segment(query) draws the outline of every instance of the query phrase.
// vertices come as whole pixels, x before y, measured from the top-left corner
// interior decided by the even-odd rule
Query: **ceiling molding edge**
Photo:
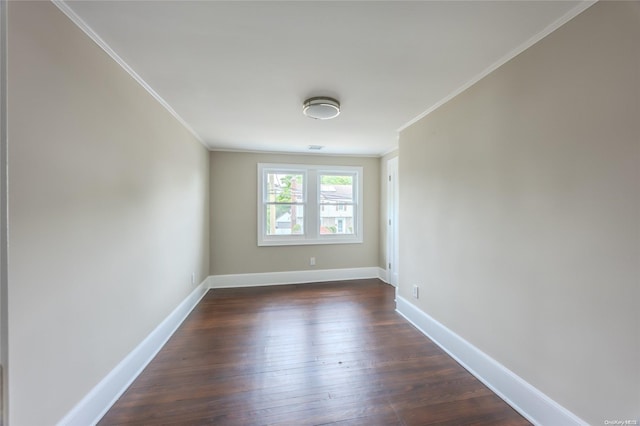
[[[305,152],[299,151],[280,151],[268,150],[250,149],[213,147],[208,149],[211,152],[235,153],[242,154],[254,154],[277,155],[313,156],[324,157],[343,157],[366,158],[381,158],[381,154],[358,154],[336,153],[330,153],[326,152],[314,153],[306,151]]]
[[[599,1],[597,0],[584,0],[555,21],[550,24],[541,31],[530,38],[526,41],[509,52],[480,73],[430,107],[425,111],[397,129],[398,134],[436,110],[469,88],[494,71],[550,34],[581,13]]]
[[[62,12],[79,28],[119,65],[158,102],[188,131],[207,149],[210,149],[200,136],[162,97],[115,52],[101,37],[68,6],[64,0],[51,0],[52,3]]]
[[[385,151],[381,153],[381,154],[377,157],[382,158],[392,153],[397,151],[399,156],[399,147],[397,144],[396,146]]]

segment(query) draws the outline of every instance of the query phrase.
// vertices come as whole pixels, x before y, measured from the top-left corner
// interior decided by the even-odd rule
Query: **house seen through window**
[[[354,234],[354,202],[353,197],[354,193],[353,188],[354,175],[331,175],[325,174],[320,176],[320,201],[321,205],[320,224],[320,234]]]

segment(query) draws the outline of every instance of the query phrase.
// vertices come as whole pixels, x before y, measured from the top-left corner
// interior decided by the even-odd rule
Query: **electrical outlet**
[[[316,264],[316,258],[314,257],[310,257],[309,264],[311,266],[315,266]]]
[[[419,297],[419,289],[418,285],[413,285],[412,290],[412,294],[414,298],[418,299]]]
[[[195,272],[192,272],[191,279],[191,283],[193,284],[197,283],[196,282]]]

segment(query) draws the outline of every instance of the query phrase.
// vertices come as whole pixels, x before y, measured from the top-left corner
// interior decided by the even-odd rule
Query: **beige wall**
[[[212,275],[311,270],[378,266],[379,190],[379,158],[342,157],[307,155],[267,154],[223,152],[210,152],[211,186],[211,250],[210,266]],[[364,243],[358,244],[257,247],[257,166],[259,162],[272,163],[287,163],[362,166],[364,175]],[[316,256],[316,267],[309,266],[309,259]]]
[[[208,275],[208,166],[208,152],[143,89],[50,2],[9,2],[9,329],[9,372],[10,424],[23,426],[55,424],[140,342],[192,291],[191,273],[196,272],[198,283]]]
[[[583,419],[595,425],[610,419],[640,419],[640,309],[640,54],[640,2],[600,2],[433,113],[400,134],[401,295]],[[421,285],[420,300],[411,299],[412,284]]]
[[[387,164],[388,160],[395,158],[399,156],[399,152],[397,149],[380,157],[380,205],[379,212],[380,216],[379,225],[379,245],[378,266],[383,269],[387,270],[387,231],[388,227],[387,223],[388,219],[387,192],[387,181],[388,177],[387,170]]]

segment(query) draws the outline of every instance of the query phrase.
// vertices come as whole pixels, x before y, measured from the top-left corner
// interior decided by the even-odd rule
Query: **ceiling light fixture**
[[[303,114],[313,119],[326,120],[334,118],[340,114],[340,104],[338,100],[328,97],[313,97],[304,101],[303,106]]]

